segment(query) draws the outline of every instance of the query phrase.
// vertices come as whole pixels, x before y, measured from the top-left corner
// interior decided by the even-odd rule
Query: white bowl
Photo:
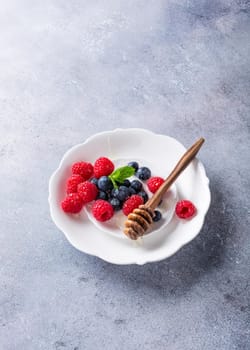
[[[117,264],[143,264],[164,259],[172,255],[198,235],[210,204],[210,197],[209,182],[202,164],[196,158],[176,181],[167,195],[168,200],[163,202],[169,206],[163,217],[162,223],[153,226],[153,231],[135,242],[127,238],[117,227],[114,221],[105,224],[97,223],[92,217],[87,206],[79,215],[67,215],[61,210],[60,203],[65,196],[65,183],[71,172],[71,166],[74,162],[85,160],[93,163],[98,157],[105,156],[113,160],[118,165],[125,164],[129,160],[137,160],[142,164],[150,167],[153,175],[166,177],[186,150],[184,146],[175,139],[168,136],[156,134],[150,131],[142,129],[116,129],[116,130],[99,133],[94,135],[81,144],[74,146],[64,155],[57,170],[52,175],[49,182],[49,201],[51,216],[56,225],[65,235],[71,244],[80,251],[97,256],[106,261]],[[180,199],[187,199],[192,201],[197,209],[197,214],[190,220],[182,220],[176,217],[174,213],[175,202]]]

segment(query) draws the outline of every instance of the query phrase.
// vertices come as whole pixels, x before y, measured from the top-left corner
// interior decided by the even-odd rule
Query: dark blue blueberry
[[[128,193],[129,192],[128,187],[127,187],[123,185],[122,185],[120,186],[119,187],[119,191],[124,191]]]
[[[142,180],[146,180],[150,178],[151,176],[151,172],[149,168],[145,167],[140,167],[142,168],[139,168],[135,175],[140,179]]]
[[[112,198],[116,198],[117,195],[119,191],[119,190],[114,188],[111,190],[110,197]]]
[[[128,188],[124,186],[120,186],[118,190],[119,191],[116,191],[113,195],[114,197],[118,199],[122,202],[124,202],[130,195],[130,193],[129,188]]]
[[[127,179],[126,178],[122,184],[124,186],[129,187],[130,185],[130,181]]]
[[[128,166],[132,167],[136,170],[134,171],[137,171],[139,167],[139,164],[137,162],[133,161],[132,161],[128,163]]]
[[[110,201],[110,203],[115,211],[120,210],[122,206],[121,201],[120,203],[119,199],[115,198],[112,198]]]
[[[131,182],[131,186],[136,192],[136,193],[141,191],[142,187],[142,183],[138,180],[134,180]]]
[[[162,216],[161,212],[157,210],[155,210],[154,213],[153,221],[155,222],[159,222],[157,221],[161,220]]]
[[[141,191],[137,194],[143,198],[145,204],[148,200],[148,195],[145,191]]]
[[[97,196],[97,200],[98,199],[108,200],[109,197],[107,193],[103,191],[99,191]]]
[[[130,196],[131,195],[133,195],[137,193],[135,189],[133,187],[129,187]]]
[[[97,187],[98,185],[98,179],[93,177],[90,181],[92,183],[96,185]]]
[[[113,189],[113,184],[109,177],[107,176],[103,176],[99,178],[98,183],[98,188],[103,191],[109,191]]]

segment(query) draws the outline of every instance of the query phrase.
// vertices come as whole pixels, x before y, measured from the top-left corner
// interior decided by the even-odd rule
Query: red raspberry
[[[79,184],[77,190],[79,195],[82,199],[84,203],[86,203],[90,202],[96,198],[98,193],[97,187],[92,183],[87,181],[86,181]]]
[[[160,177],[152,177],[147,181],[147,185],[149,189],[152,193],[155,193],[157,191],[164,181],[164,179]]]
[[[81,210],[83,206],[83,202],[80,196],[76,193],[71,193],[61,202],[61,206],[65,213],[79,213]]]
[[[112,161],[105,157],[101,157],[97,159],[94,164],[94,175],[96,178],[100,178],[102,176],[107,176],[111,174],[114,170],[114,165]]]
[[[95,202],[92,207],[92,213],[96,220],[103,222],[104,222],[110,219],[114,214],[114,210],[111,204],[104,200],[100,199],[96,201]]]
[[[195,213],[196,212],[196,208],[193,204],[193,203],[187,200],[180,200],[176,205],[175,211],[177,216],[180,218],[185,219],[192,217]]]
[[[89,179],[92,176],[93,172],[93,167],[91,163],[84,162],[82,161],[83,162],[78,162],[73,164],[72,167],[72,173],[75,174],[81,175],[85,181]]]
[[[66,190],[67,194],[74,193],[78,192],[77,191],[77,188],[78,184],[79,184],[84,181],[81,175],[75,174],[71,176],[67,181],[67,188]]]
[[[133,195],[125,201],[122,208],[123,212],[126,216],[130,214],[134,209],[139,207],[140,205],[144,203],[143,198],[141,196],[137,195]]]

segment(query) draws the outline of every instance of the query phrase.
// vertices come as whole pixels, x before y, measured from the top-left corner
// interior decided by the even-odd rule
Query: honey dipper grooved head
[[[136,232],[131,228],[125,228],[124,231],[125,235],[127,235],[130,239],[135,240],[137,240],[138,236]]]
[[[149,208],[144,205],[142,205],[138,208],[134,209],[134,211],[128,215],[128,219],[125,223],[125,227],[124,232],[130,239],[135,240],[139,237],[143,236],[143,235],[147,230],[152,222],[153,222],[152,217],[153,219],[153,211]]]
[[[144,230],[145,231],[149,228],[150,224],[141,216],[134,213],[132,213],[128,215],[128,221],[137,222]]]
[[[142,236],[144,232],[144,231],[143,227],[136,221],[128,220],[125,222],[125,227],[133,229],[138,235],[138,236]]]

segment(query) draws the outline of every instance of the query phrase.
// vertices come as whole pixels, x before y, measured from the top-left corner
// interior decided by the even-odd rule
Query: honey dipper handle
[[[164,194],[169,188],[177,178],[179,176],[195,157],[204,142],[204,138],[200,138],[199,140],[190,147],[178,162],[173,170],[160,187],[157,191],[148,201],[145,205],[153,210],[157,207],[161,200]]]

